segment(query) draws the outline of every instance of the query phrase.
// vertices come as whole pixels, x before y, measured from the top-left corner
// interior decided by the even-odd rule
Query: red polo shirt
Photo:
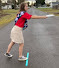
[[[21,16],[15,25],[20,27],[23,28],[24,26],[25,20],[28,19],[29,20],[30,19],[32,15],[31,15],[26,12],[25,11],[24,15]]]

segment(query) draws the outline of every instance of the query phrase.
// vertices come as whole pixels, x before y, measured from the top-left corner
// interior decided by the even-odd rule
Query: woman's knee
[[[24,46],[24,43],[21,43],[20,46]]]

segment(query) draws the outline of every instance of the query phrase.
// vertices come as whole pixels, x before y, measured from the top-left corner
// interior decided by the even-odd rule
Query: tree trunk
[[[14,5],[14,9],[16,9],[16,0],[12,0],[12,2]]]
[[[15,0],[14,4],[14,8],[16,11],[16,0]]]
[[[1,7],[2,3],[1,0],[0,1],[0,9],[1,11]]]

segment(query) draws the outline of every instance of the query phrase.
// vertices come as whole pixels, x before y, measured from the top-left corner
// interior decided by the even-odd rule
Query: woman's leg
[[[29,59],[28,58],[23,56],[22,54],[24,45],[24,43],[23,43],[19,45],[19,59],[17,60],[22,61]]]
[[[19,45],[19,57],[22,57],[22,55],[24,44],[23,43]]]
[[[15,43],[14,43],[12,40],[8,46],[7,52],[5,53],[9,53],[12,47]]]

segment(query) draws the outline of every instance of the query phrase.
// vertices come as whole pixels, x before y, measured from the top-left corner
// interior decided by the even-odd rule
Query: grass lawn
[[[50,8],[37,8],[40,10],[44,12],[46,12],[50,14],[55,14],[53,15],[59,16],[59,10]]]
[[[0,26],[4,26],[2,25],[9,23],[16,18],[16,13],[17,15],[18,10],[10,9],[8,10],[4,10],[0,11]]]

